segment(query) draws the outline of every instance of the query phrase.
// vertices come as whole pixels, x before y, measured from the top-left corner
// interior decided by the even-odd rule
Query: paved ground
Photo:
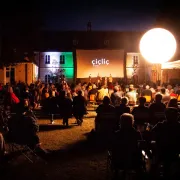
[[[4,179],[11,179],[16,177],[18,180],[25,179],[40,179],[40,178],[44,180],[48,179],[75,180],[84,180],[89,179],[98,180],[105,179],[106,161],[106,152],[96,146],[92,144],[88,143],[87,139],[86,134],[89,133],[94,126],[94,118],[85,118],[82,127],[74,125],[75,119],[70,119],[70,127],[65,129],[62,125],[62,120],[56,120],[54,125],[47,125],[49,122],[49,120],[39,120],[40,128],[39,136],[41,141],[44,148],[49,150],[52,152],[46,157],[47,165],[42,161],[38,160],[35,164],[31,164],[22,156],[20,156],[11,161],[9,165],[7,166],[5,176],[4,174]]]

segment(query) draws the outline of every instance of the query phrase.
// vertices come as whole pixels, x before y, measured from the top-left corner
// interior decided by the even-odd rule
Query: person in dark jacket
[[[66,97],[66,93],[65,91],[61,91],[60,94],[58,101],[58,102],[60,113],[63,119],[63,125],[69,126],[68,121],[69,119],[72,115],[72,100],[70,98]]]
[[[163,103],[162,102],[162,95],[160,94],[156,94],[155,98],[155,102],[154,102],[149,106],[150,120],[150,124],[154,125],[158,123],[159,122],[163,121],[165,118],[165,112],[164,114],[166,107],[167,106]]]
[[[29,108],[27,107],[23,108],[23,102],[21,105],[21,108],[19,104],[19,108],[15,116],[11,117],[11,118],[8,123],[9,130],[8,137],[12,140],[19,144],[25,144],[29,146],[30,148],[34,150],[35,149],[40,148],[40,141],[38,136],[37,133],[39,129],[39,127],[36,120],[32,114]]]
[[[117,177],[118,169],[132,169],[137,171],[137,172],[141,170],[142,164],[141,154],[140,150],[138,146],[138,141],[141,140],[142,140],[140,133],[133,128],[134,119],[133,115],[132,115],[128,113],[125,113],[121,115],[120,122],[120,128],[119,130],[115,132],[114,138],[112,140],[111,150],[112,154],[112,162],[114,166],[115,170],[115,174]]]
[[[83,116],[86,114],[87,108],[86,110],[87,103],[86,99],[82,96],[82,91],[78,91],[78,96],[75,96],[73,99],[73,114],[77,121],[78,125],[82,125],[83,120]]]
[[[165,172],[169,172],[168,171],[173,162],[175,162],[179,159],[180,149],[180,124],[178,121],[178,112],[177,108],[170,107],[166,109],[165,112],[166,119],[162,122],[157,123],[152,130],[153,138],[153,140],[155,140],[157,146],[158,162],[162,162],[164,164]]]

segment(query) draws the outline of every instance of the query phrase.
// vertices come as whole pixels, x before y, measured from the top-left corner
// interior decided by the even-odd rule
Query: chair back
[[[90,101],[91,102],[97,101],[96,100],[96,95],[95,94],[91,94],[89,99]]]
[[[152,99],[152,97],[150,96],[144,96],[142,97],[146,98],[146,103],[150,103]]]
[[[179,103],[180,101],[180,95],[178,95],[177,100]]]
[[[155,118],[160,119],[165,119],[165,113],[163,112],[155,112],[154,115]]]
[[[117,117],[115,113],[111,113],[105,112],[104,113],[100,113],[96,118],[95,128],[98,133],[108,135],[109,133],[113,133],[117,124]]]
[[[118,169],[125,170],[131,169],[132,170],[137,166],[137,162],[141,157],[140,151],[141,152],[139,147],[140,145],[138,141],[134,140],[133,139],[132,135],[131,134],[128,138],[128,134],[125,134],[120,137],[121,138],[116,139],[117,142],[113,148],[112,153],[112,160]],[[125,138],[126,136],[127,138]]]

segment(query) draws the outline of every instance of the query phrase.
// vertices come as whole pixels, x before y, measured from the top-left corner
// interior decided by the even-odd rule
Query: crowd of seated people
[[[156,155],[156,163],[162,163],[165,168],[164,172],[167,172],[174,161],[178,161],[179,156],[180,152],[180,135],[179,110],[177,98],[170,99],[167,104],[163,103],[163,96],[158,92],[155,97],[155,101],[147,107],[146,104],[146,97],[139,97],[139,105],[131,109],[127,104],[128,104],[127,98],[122,98],[122,101],[120,105],[115,107],[110,104],[110,99],[106,96],[103,101],[103,104],[99,105],[97,109],[96,126],[98,127],[98,131],[101,131],[101,125],[104,129],[103,123],[107,123],[108,122],[99,121],[101,115],[109,112],[116,115],[117,119],[115,121],[113,118],[109,119],[109,125],[106,125],[107,128],[112,128],[111,124],[113,121],[116,128],[117,129],[113,129],[114,133],[115,134],[111,134],[111,141],[114,143],[111,145],[112,157],[112,161],[115,168],[132,168],[136,169],[142,165],[141,150],[137,146],[139,141],[145,141],[146,145],[145,149],[144,149],[149,156],[149,159]],[[151,142],[156,142],[156,151],[151,146]],[[110,137],[103,136],[106,140]],[[147,128],[150,123],[151,128]],[[108,133],[104,133],[104,135],[109,135]],[[120,107],[123,107],[120,112]]]
[[[71,86],[66,83],[64,84],[45,84],[40,81],[29,86],[23,83],[20,83],[4,86],[1,90],[4,97],[4,106],[6,110],[9,106],[12,112],[16,112],[16,118],[9,126],[13,133],[15,132],[18,140],[23,133],[29,133],[24,136],[27,139],[20,139],[26,142],[31,148],[35,148],[41,146],[37,134],[38,129],[35,120],[29,113],[29,111],[17,111],[20,109],[18,104],[22,104],[23,108],[28,107],[36,108],[42,106],[42,110],[51,114],[60,113],[62,117],[64,125],[68,126],[69,124],[68,120],[73,114],[78,124],[81,125],[83,121],[83,115],[86,114],[87,101],[94,101],[100,104],[96,111],[97,115],[95,123],[99,132],[100,131],[103,123],[103,118],[109,119],[113,119],[113,124],[112,121],[110,126],[113,130],[118,130],[117,137],[120,138],[130,131],[136,134],[139,138],[147,140],[149,143],[154,137],[157,143],[161,143],[162,139],[159,133],[164,133],[167,128],[171,132],[166,134],[168,140],[172,143],[177,143],[176,138],[179,139],[178,126],[179,126],[178,119],[179,108],[178,103],[180,99],[180,86],[175,86],[174,88],[170,85],[166,87],[156,87],[145,85],[142,87],[137,87],[133,85],[129,85],[127,89],[124,84],[119,85],[118,83],[114,84],[110,83],[111,87],[101,85],[99,86],[95,83],[88,83],[73,85]],[[174,114],[168,115],[168,109],[175,109]],[[145,133],[149,123],[152,127],[149,133]],[[20,129],[25,127],[27,131],[20,132]],[[23,127],[14,127],[14,124],[19,124]],[[173,129],[177,133],[172,135]],[[171,117],[175,120],[171,123]],[[108,128],[108,120],[107,120],[106,128]],[[139,131],[141,136],[139,136]]]
[[[175,98],[179,101],[180,99],[180,86],[177,85],[174,87],[170,85],[166,86],[146,85],[133,85],[131,84],[127,86],[126,84],[121,82],[103,84],[98,84],[94,82],[88,83],[84,83],[70,84],[66,83],[62,84],[44,83],[43,84],[39,79],[36,83],[28,85],[22,82],[12,84],[8,84],[5,86],[1,86],[0,92],[4,97],[4,103],[9,105],[10,104],[18,103],[18,101],[22,99],[30,104],[34,109],[41,105],[47,110],[47,108],[50,113],[55,108],[50,108],[49,104],[49,100],[58,99],[62,91],[65,91],[65,96],[70,99],[73,100],[74,97],[78,95],[78,91],[82,91],[82,95],[86,101],[93,101],[97,103],[102,103],[104,97],[107,96],[111,99],[112,106],[119,106],[122,98],[127,96],[128,100],[128,104],[131,106],[135,106],[138,102],[138,98],[142,96],[146,98],[146,103],[150,103],[153,102],[156,94],[162,94],[162,102],[166,104],[168,103],[170,99]]]

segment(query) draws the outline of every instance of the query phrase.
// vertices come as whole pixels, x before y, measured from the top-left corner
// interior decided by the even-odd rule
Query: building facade
[[[5,84],[10,83],[19,82],[24,82],[28,84],[34,83],[38,78],[38,66],[35,64],[31,62],[25,62],[21,63],[18,63],[18,64],[5,67],[1,68],[0,71],[0,82],[5,85]]]
[[[39,61],[39,78],[44,82],[58,82],[60,79],[62,75],[64,75],[68,82],[73,82],[74,78],[74,67],[73,52],[36,52],[36,62]]]
[[[179,80],[180,74],[180,60],[176,60],[178,61],[169,62],[165,62],[167,63],[162,64],[161,70],[162,78],[162,82],[167,84],[168,83],[176,85],[174,84],[180,84],[180,78]]]
[[[126,76],[129,81],[133,81],[133,83],[137,84],[141,83],[140,84],[150,80],[150,74],[148,70],[147,72],[147,66],[146,62],[143,57],[142,57],[140,53],[134,52],[128,52],[126,55]]]
[[[29,53],[27,54],[33,58],[32,62],[35,62],[39,68],[39,77],[42,81],[47,82],[53,81],[62,74],[67,78],[68,82],[72,82],[75,78],[87,78],[91,74],[92,78],[98,75],[98,73],[103,76],[107,76],[112,72],[113,77],[125,78],[131,81],[142,83],[151,81],[155,83],[161,78],[161,71],[157,65],[148,64],[139,53],[139,42],[144,32],[126,32],[104,31],[88,31],[66,31],[52,32],[44,31],[34,35],[25,37],[21,34],[15,36],[12,34],[8,34],[2,38],[2,55],[5,62],[8,60],[12,61],[23,58],[24,51]],[[123,67],[120,65],[117,66],[122,74],[116,73],[109,67],[109,73],[104,73],[107,71],[99,71],[98,67],[92,66],[91,69],[87,66],[90,69],[83,68],[81,72],[79,68],[92,60],[98,60],[105,61],[113,58],[113,51],[118,51],[121,50],[119,56],[122,54],[122,58],[118,57],[123,63]],[[177,55],[171,60],[178,60]],[[23,43],[25,38],[28,43]],[[85,50],[89,52],[85,54]],[[107,67],[102,65],[99,67]],[[92,57],[94,53],[95,57]]]

